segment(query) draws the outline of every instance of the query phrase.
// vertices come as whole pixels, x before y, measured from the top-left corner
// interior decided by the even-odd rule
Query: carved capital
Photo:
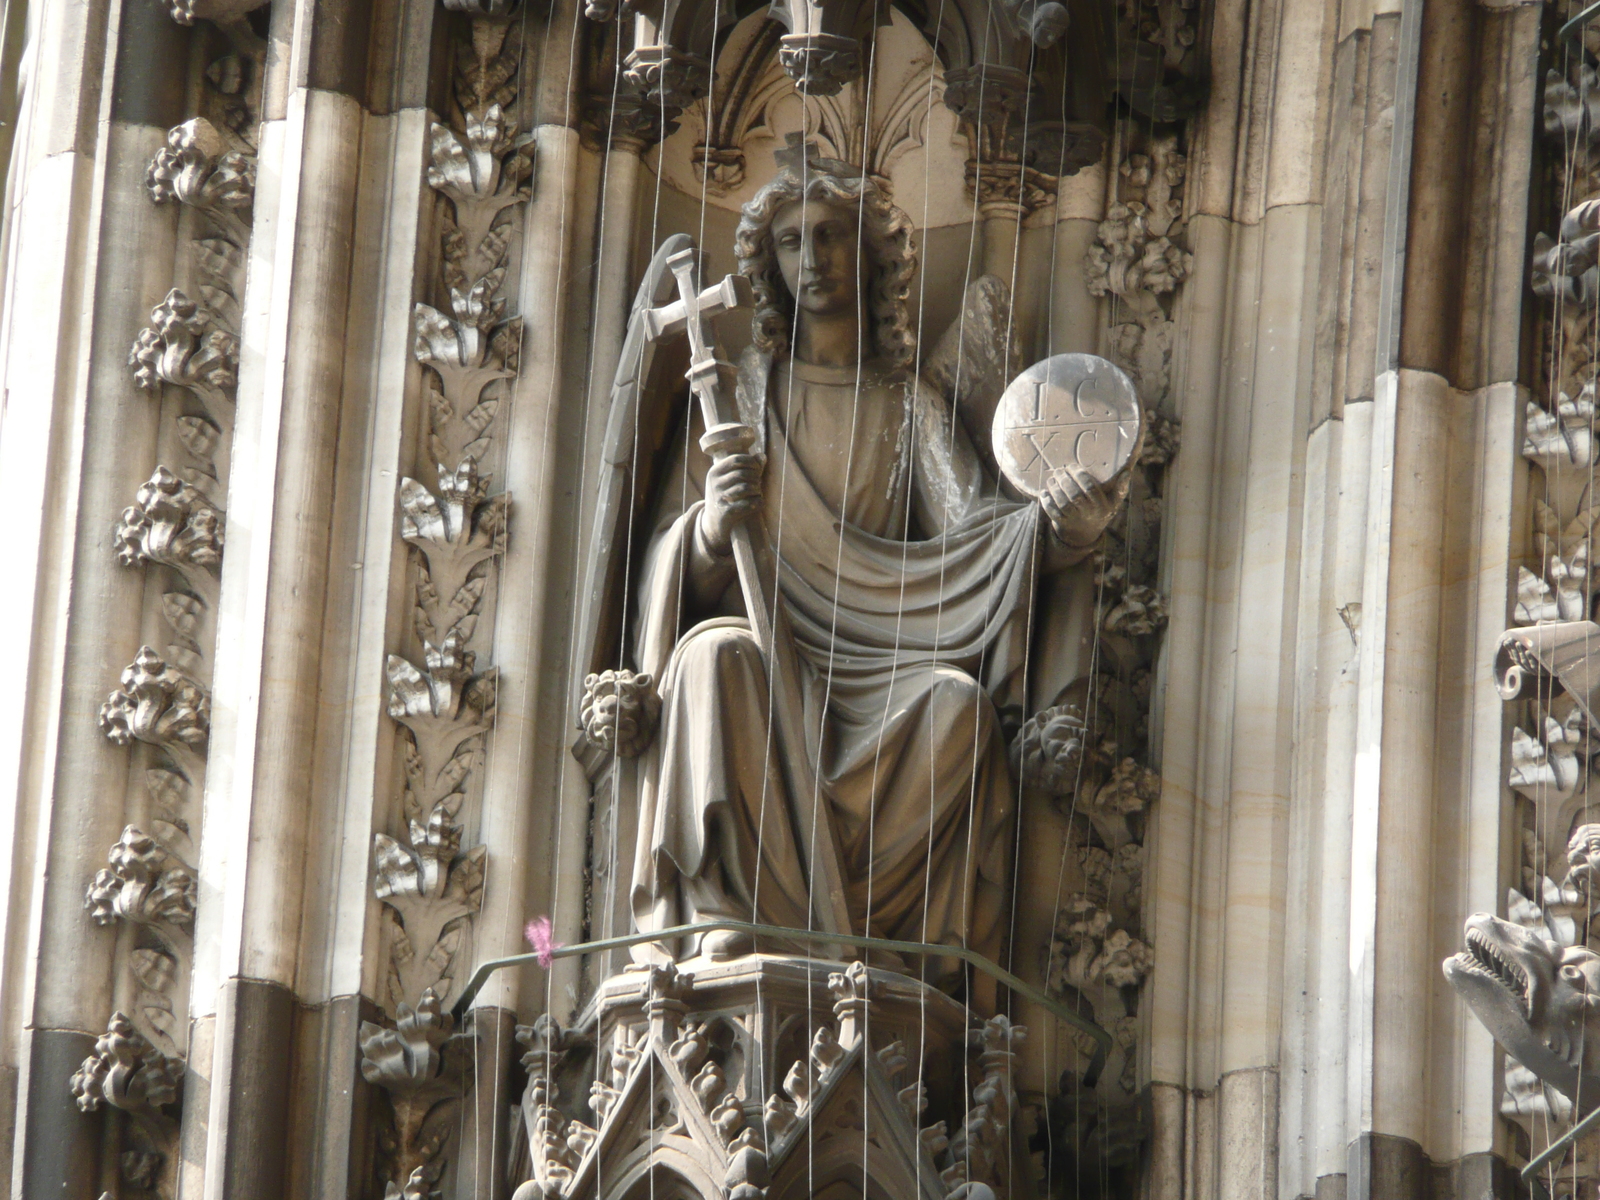
[[[988,131],[991,137],[1003,135],[1006,127],[1024,107],[1031,83],[1026,71],[993,63],[981,62],[971,66],[955,68],[945,74],[944,104],[965,124],[975,129]]]
[[[779,63],[802,95],[823,97],[837,95],[846,84],[859,76],[862,68],[860,46],[856,39],[829,33],[789,33],[779,40]]]
[[[665,119],[660,105],[628,88],[618,88],[614,92],[592,93],[585,98],[582,128],[587,143],[597,149],[627,149],[640,153],[657,143],[676,127],[669,118]]]
[[[668,45],[648,45],[635,48],[626,58],[624,76],[632,90],[646,102],[664,113],[669,122],[709,91],[710,65],[704,58]]]

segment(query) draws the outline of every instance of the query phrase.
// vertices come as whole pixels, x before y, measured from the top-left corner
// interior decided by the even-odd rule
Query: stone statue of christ
[[[1037,503],[1009,498],[984,469],[960,421],[918,371],[906,303],[914,267],[910,222],[870,179],[846,164],[795,155],[743,210],[736,252],[756,296],[754,344],[739,364],[740,417],[755,431],[754,449],[712,462],[699,450],[697,418],[665,479],[637,596],[636,659],[658,682],[663,706],[658,735],[640,762],[639,834],[630,899],[641,931],[712,917],[813,929],[798,805],[828,804],[855,933],[964,946],[1000,960],[1014,851],[1013,795],[999,713],[1022,714],[1028,609],[1036,573],[1047,559],[1068,563],[1083,559],[1122,499],[1124,483],[1102,488],[1086,476],[1065,476]],[[772,731],[769,679],[745,618],[729,542],[732,529],[757,514],[764,520],[800,665],[806,745],[785,745]],[[777,755],[808,755],[820,795],[788,796]],[[754,948],[744,935],[718,931],[685,951],[724,960]]]

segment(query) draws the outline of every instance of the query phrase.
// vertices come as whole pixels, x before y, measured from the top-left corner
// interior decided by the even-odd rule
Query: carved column
[[[1105,210],[1106,171],[1098,164],[1059,182],[1055,207],[1053,289],[1049,296],[1047,353],[1096,352],[1099,301],[1087,289],[1083,264]]]
[[[292,1045],[314,773],[320,731],[332,565],[340,500],[336,473],[352,280],[355,204],[362,126],[367,30],[341,2],[282,3],[273,11],[261,133],[261,178],[244,311],[235,459],[228,507],[237,536],[222,573],[221,642],[215,680],[216,711],[201,860],[203,890],[215,897],[201,924],[195,984],[198,1014],[215,1041],[209,1071],[204,1196],[280,1197],[289,1184]]]
[[[539,684],[545,669],[546,569],[552,553],[549,536],[557,489],[556,405],[562,393],[567,306],[552,299],[565,296],[573,261],[572,235],[578,160],[577,108],[564,57],[548,58],[534,103],[537,121],[532,131],[539,164],[539,180],[525,217],[528,235],[514,302],[520,311],[539,316],[528,321],[523,344],[521,372],[511,395],[516,420],[506,428],[505,486],[514,507],[514,528],[502,567],[504,579],[515,582],[515,602],[502,598],[494,635],[494,653],[500,676],[494,754],[486,764],[481,828],[483,841],[496,847],[497,856],[477,924],[474,953],[477,960],[519,952],[528,915],[527,900],[533,846],[546,846],[543,869],[566,847],[552,845],[557,807],[553,771],[530,797],[524,768],[534,757],[542,721],[565,722],[565,713],[540,711]],[[477,997],[477,1007],[518,1009],[518,975],[501,971]],[[547,37],[550,45],[567,45],[578,13],[575,3],[557,6]],[[571,941],[582,913],[555,912],[558,936]]]

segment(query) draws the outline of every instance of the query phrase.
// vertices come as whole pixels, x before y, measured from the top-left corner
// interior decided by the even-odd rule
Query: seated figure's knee
[[[980,733],[986,733],[993,716],[993,706],[983,687],[972,675],[956,667],[941,666],[935,669],[935,681],[932,688],[941,712],[947,715],[952,732],[961,729],[970,730],[976,722]]]
[[[703,672],[717,672],[736,663],[760,665],[760,651],[748,628],[731,625],[697,626],[686,634],[677,651],[680,672],[691,675]]]

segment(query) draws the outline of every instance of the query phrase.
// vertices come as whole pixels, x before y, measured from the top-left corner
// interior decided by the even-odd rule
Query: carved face
[[[773,219],[772,234],[779,269],[798,310],[821,317],[855,310],[864,278],[857,211],[853,205],[827,200],[792,201],[779,210]]]
[[[1581,946],[1563,947],[1537,933],[1485,913],[1470,916],[1465,927],[1466,950],[1444,961],[1445,977],[1500,1044],[1521,1063],[1550,1084],[1572,1097],[1582,1076],[1592,1073],[1591,1063],[1600,1062],[1600,956]],[[1593,1087],[1593,1080],[1585,1080],[1586,1090]]]

